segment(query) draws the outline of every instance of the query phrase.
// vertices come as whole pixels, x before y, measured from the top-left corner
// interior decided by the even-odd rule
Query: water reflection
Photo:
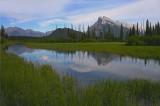
[[[94,82],[103,79],[111,78],[112,79],[124,80],[132,78],[140,78],[156,80],[160,80],[160,61],[149,59],[151,60],[144,59],[134,58],[127,56],[120,56],[116,54],[111,54],[94,52],[74,51],[57,51],[53,50],[37,49],[32,49],[25,47],[27,46],[19,45],[13,45],[15,46],[11,46],[5,51],[13,53],[27,60],[27,61],[31,61],[36,65],[37,63],[41,65],[45,64],[49,64],[50,65],[60,73],[63,71],[64,72],[72,73],[72,74],[76,75],[78,79],[79,79],[83,82]]]

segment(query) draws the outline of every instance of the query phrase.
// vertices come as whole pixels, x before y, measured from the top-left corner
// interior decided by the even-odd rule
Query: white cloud
[[[48,26],[49,25],[53,23],[62,23],[66,24],[71,23],[78,25],[79,23],[83,23],[87,25],[93,24],[97,19],[100,16],[106,16],[112,19],[116,20],[134,18],[138,19],[141,18],[147,18],[154,17],[160,19],[160,13],[159,15],[160,7],[160,0],[137,0],[128,4],[128,2],[122,3],[121,4],[119,0],[112,2],[114,3],[110,2],[113,0],[107,1],[103,0],[99,1],[95,1],[81,0],[76,1],[70,0],[0,0],[0,5],[1,3],[0,10],[0,14],[9,16],[10,17],[18,19],[18,21],[16,22],[11,22],[11,26],[12,25],[19,23],[23,23],[38,19],[38,24],[42,27]],[[60,17],[62,19],[56,19],[56,17]],[[88,5],[86,7],[82,8],[82,7],[86,5]],[[96,6],[89,6],[93,4]],[[40,22],[42,20],[46,20],[46,21]],[[79,8],[75,6],[80,6],[80,8]],[[98,4],[102,4],[103,5],[98,5]],[[122,5],[117,5],[120,4]]]
[[[74,65],[70,65],[70,68],[75,71],[80,72],[90,72],[94,70],[90,67],[83,66],[83,67],[78,66]]]
[[[1,3],[0,9],[0,13],[12,17],[19,19],[25,19],[39,17],[49,17],[55,15],[56,15],[72,0],[0,0],[0,5]]]
[[[41,22],[38,24],[42,27],[49,26],[51,24],[59,22],[65,22],[63,20],[59,19],[52,19],[54,20],[49,20],[42,22]]]
[[[17,21],[13,22],[12,20],[12,23],[9,23],[12,25],[22,23],[28,22],[34,20],[38,18],[28,18],[30,19],[26,19],[22,20],[24,19]]]
[[[76,24],[79,23],[86,23],[88,24],[96,21],[99,16],[106,16],[111,18],[112,19],[118,20],[120,19],[137,18],[145,18],[156,17],[160,18],[160,13],[159,15],[160,9],[160,0],[142,0],[129,4],[119,7],[111,9],[105,10],[91,11],[87,13],[81,13],[74,15],[73,15],[67,17],[70,22],[71,20],[71,22]]]
[[[49,57],[47,56],[42,56],[43,61],[44,60],[48,60]]]

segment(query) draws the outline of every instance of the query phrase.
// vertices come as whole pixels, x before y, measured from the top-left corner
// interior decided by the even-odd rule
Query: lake
[[[60,75],[67,73],[74,75],[79,80],[83,83],[93,83],[98,81],[101,80],[110,78],[111,79],[122,80],[126,80],[136,78],[146,79],[155,80],[160,80],[160,61],[151,59],[143,59],[127,56],[121,56],[117,54],[103,53],[97,52],[77,51],[59,51],[55,50],[35,49],[29,48],[23,45],[18,44],[16,45],[10,46],[5,50],[9,53],[12,53],[17,55],[22,58],[23,58],[27,61],[31,62],[36,66],[47,64],[52,66]]]

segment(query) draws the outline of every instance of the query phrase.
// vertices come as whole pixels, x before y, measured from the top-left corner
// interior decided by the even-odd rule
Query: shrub
[[[126,45],[129,46],[141,46],[145,44],[144,41],[140,40],[140,38],[138,37],[133,36],[131,37],[126,41]]]
[[[160,36],[145,36],[139,37],[133,36],[129,38],[126,42],[126,46],[160,46]]]
[[[0,37],[0,43],[2,44],[7,42],[7,39],[6,39],[2,37]]]

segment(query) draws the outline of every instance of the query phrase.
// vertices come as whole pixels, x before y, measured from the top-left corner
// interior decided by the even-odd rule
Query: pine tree
[[[111,39],[112,39],[111,36],[111,29],[109,25],[108,33],[108,37]]]
[[[155,33],[155,29],[153,25],[152,30],[152,34],[154,37]]]
[[[104,34],[104,38],[107,39],[108,39],[108,32],[105,32]]]
[[[129,37],[129,31],[127,31],[126,35],[126,39],[130,38]]]
[[[100,34],[98,38],[101,39],[102,37],[102,31],[101,29]]]
[[[121,23],[120,32],[120,40],[123,40],[123,25]]]
[[[86,39],[86,34],[84,26],[84,23],[82,29],[83,31],[82,40]]]
[[[1,36],[4,37],[5,35],[5,31],[3,26],[1,26]]]
[[[67,29],[68,37],[70,37],[70,32],[68,27]]]
[[[149,22],[147,18],[146,25],[146,30],[145,34],[146,36],[150,34]]]
[[[135,26],[133,24],[132,31],[132,36],[135,36]]]
[[[94,40],[96,37],[95,26],[92,30],[92,36]]]
[[[90,37],[89,25],[88,26],[88,31],[87,29],[88,34],[87,35],[89,39]]]
[[[158,30],[157,25],[159,24],[155,24],[155,35],[158,35],[158,31],[156,30]]]
[[[110,36],[111,40],[114,40],[114,36],[113,31],[110,26]]]
[[[133,34],[132,33],[132,29],[130,27],[129,32],[129,36],[130,38]]]
[[[110,35],[112,40],[114,40],[114,35],[112,31]]]
[[[152,35],[152,30],[151,21],[150,23],[149,32],[150,34],[148,35]]]
[[[160,25],[158,21],[157,28],[157,35],[159,35],[160,37]]]
[[[7,38],[8,38],[8,34],[5,33],[5,31],[4,26],[1,26],[0,35],[1,36]]]
[[[137,28],[136,32],[137,36],[139,36],[139,32],[138,23],[137,21]]]

